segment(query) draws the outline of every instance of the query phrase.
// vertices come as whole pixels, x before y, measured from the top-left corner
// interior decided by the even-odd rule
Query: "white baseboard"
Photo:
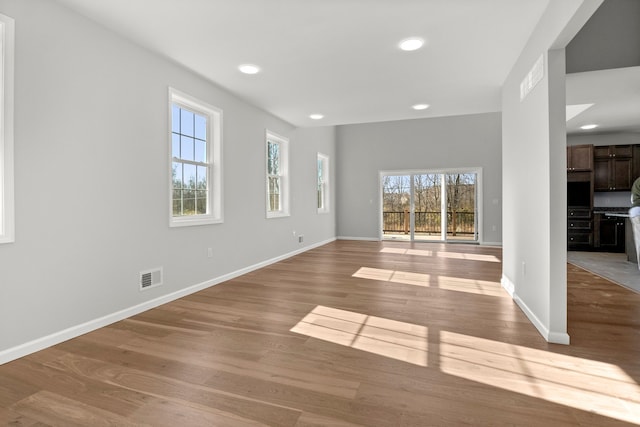
[[[339,236],[338,235],[337,240],[349,240],[368,241],[375,241],[377,242],[381,240],[379,238],[367,237],[359,237],[343,236]]]
[[[502,247],[502,242],[485,242],[487,241],[479,243],[481,246],[496,247]]]
[[[510,279],[503,275],[502,274],[501,281],[501,285],[512,298],[514,297],[515,287],[515,286],[510,280]]]
[[[299,249],[247,267],[185,288],[142,303],[54,333],[2,351],[0,351],[0,365],[79,336],[167,303],[218,284],[232,279],[307,251],[335,241],[335,237]]]
[[[570,345],[570,337],[568,333],[564,332],[556,332],[550,331],[547,338],[546,338],[548,342],[556,344],[569,345]]]
[[[515,285],[504,274],[501,279],[501,285],[509,294],[546,341],[551,343],[569,345],[570,343],[570,336],[565,332],[558,332],[550,331],[521,298],[517,294],[515,291]]]

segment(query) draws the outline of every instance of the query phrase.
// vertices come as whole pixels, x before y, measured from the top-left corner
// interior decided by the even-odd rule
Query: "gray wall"
[[[571,73],[636,66],[640,65],[640,0],[605,0],[592,16],[566,47],[566,71]]]
[[[338,150],[338,161],[337,176],[340,183],[338,190],[338,236],[355,238],[374,239],[379,238],[379,170],[414,170],[480,167],[483,172],[483,242],[498,243],[502,242],[501,197],[501,113],[486,114],[338,126],[337,130]]]
[[[316,214],[316,154],[319,150],[335,159],[335,128],[296,129],[281,120],[251,106],[226,91],[176,65],[137,46],[48,0],[0,0],[0,12],[16,19],[15,154],[16,242],[0,246],[0,357],[4,351],[93,320],[299,250],[335,237],[335,214]],[[168,191],[167,90],[168,85],[223,109],[224,197],[224,224],[170,229],[168,225]],[[291,192],[291,218],[265,219],[265,128],[290,138]],[[160,266],[164,267],[164,285],[144,292],[138,290],[138,272]],[[301,245],[291,231],[306,235]],[[207,248],[213,248],[213,258],[207,258]]]

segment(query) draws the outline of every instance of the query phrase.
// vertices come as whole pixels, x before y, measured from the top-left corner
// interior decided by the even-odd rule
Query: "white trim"
[[[339,236],[338,235],[337,240],[347,240],[366,241],[374,241],[378,242],[382,240],[381,239],[374,237],[363,237],[343,236]]]
[[[502,242],[480,242],[480,245],[483,246],[487,246],[487,247],[491,246],[498,247],[502,247]]]
[[[548,342],[556,344],[566,345],[570,345],[570,336],[565,332],[556,332],[550,331],[548,334],[547,338],[546,338]]]
[[[0,243],[10,243],[15,241],[15,216],[14,175],[14,88],[15,22],[11,17],[0,14],[1,49],[0,68],[0,115]]]
[[[515,285],[503,274],[501,278],[501,282],[500,282],[502,286],[509,295],[513,298],[515,290]]]
[[[178,227],[224,223],[223,206],[223,167],[222,163],[223,139],[223,111],[216,107],[171,87],[168,87],[168,155],[169,159],[168,170],[172,170],[173,159],[172,150],[172,106],[175,104],[208,117],[207,138],[207,162],[210,166],[207,179],[208,191],[208,213],[204,214],[185,216],[173,216],[173,189],[172,174],[169,172],[169,227]]]
[[[136,305],[89,321],[28,342],[0,352],[0,365],[41,350],[98,329],[186,296],[248,273],[332,242],[337,239],[331,238],[296,250],[255,264],[209,280]]]
[[[515,285],[504,275],[502,275],[501,282],[502,287],[506,290],[530,321],[547,342],[558,344],[569,345],[570,343],[570,336],[565,332],[560,332],[550,331],[527,305],[517,294],[515,290]]]

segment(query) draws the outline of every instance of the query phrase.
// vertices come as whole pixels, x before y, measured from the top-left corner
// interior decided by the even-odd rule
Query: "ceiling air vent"
[[[157,269],[149,270],[140,272],[139,285],[140,283],[140,290],[145,290],[152,287],[158,286],[162,284],[162,267]]]

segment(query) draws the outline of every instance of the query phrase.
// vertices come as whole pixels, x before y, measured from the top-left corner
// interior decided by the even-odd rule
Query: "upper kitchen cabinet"
[[[594,156],[596,159],[615,158],[631,158],[633,155],[633,145],[608,145],[606,146],[595,146],[593,149]]]
[[[586,144],[584,145],[575,145],[567,147],[567,171],[571,172],[574,171],[590,171],[593,169],[594,159],[594,146],[590,144]]]
[[[613,145],[609,146],[598,146],[594,147],[594,191],[626,191],[630,190],[633,179],[634,170],[633,157],[633,146],[629,145]]]

